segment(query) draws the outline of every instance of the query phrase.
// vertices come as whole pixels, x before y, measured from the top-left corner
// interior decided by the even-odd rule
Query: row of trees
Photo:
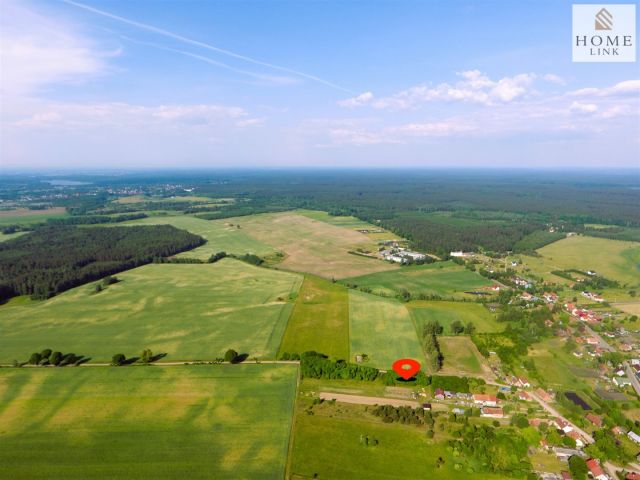
[[[58,367],[69,366],[77,366],[90,360],[91,359],[81,355],[77,355],[73,353],[64,353],[60,351],[52,351],[52,349],[47,348],[39,352],[32,353],[27,362],[20,363],[14,360],[13,365],[17,367],[22,366],[27,364],[35,366],[48,366],[50,365]]]
[[[43,299],[82,284],[151,262],[158,257],[166,257],[201,245],[206,241],[201,237],[168,225],[147,226],[79,228],[72,226],[50,226],[38,228],[30,234],[0,243],[0,302],[16,295],[30,295],[36,299]]]
[[[425,324],[423,328],[423,343],[426,354],[427,353],[430,366],[432,371],[438,371],[443,367],[444,356],[441,351],[437,336],[438,335],[443,333],[443,327],[436,321],[430,321]]]
[[[403,424],[423,425],[426,424],[432,427],[434,422],[431,412],[420,408],[413,409],[407,406],[396,407],[389,405],[380,405],[375,407],[370,411],[374,415],[382,418],[383,422],[388,423],[397,422]]]
[[[348,379],[371,381],[375,381],[379,374],[378,369],[371,367],[353,364],[350,364],[343,360],[331,361],[326,355],[313,351],[303,353],[300,357],[300,370],[302,378]]]

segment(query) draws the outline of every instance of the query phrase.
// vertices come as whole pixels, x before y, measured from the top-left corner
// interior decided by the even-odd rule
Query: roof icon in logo
[[[613,23],[613,17],[609,11],[603,8],[595,15],[595,30],[611,30]]]

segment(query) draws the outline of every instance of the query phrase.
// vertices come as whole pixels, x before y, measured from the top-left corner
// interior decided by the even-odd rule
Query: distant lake
[[[69,180],[43,180],[44,183],[48,183],[53,186],[69,186],[88,185],[92,183],[93,182],[85,182]]]

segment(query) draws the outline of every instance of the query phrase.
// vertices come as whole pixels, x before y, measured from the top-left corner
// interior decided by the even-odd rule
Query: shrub
[[[225,361],[231,363],[235,363],[237,360],[238,356],[238,352],[232,349],[230,349],[226,351],[224,358]]]
[[[126,360],[126,358],[124,354],[120,353],[119,354],[115,354],[112,358],[112,365],[116,366],[120,366],[123,365]]]

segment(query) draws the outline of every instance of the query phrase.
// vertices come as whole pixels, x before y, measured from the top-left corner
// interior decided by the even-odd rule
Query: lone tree
[[[142,363],[146,364],[151,363],[153,358],[153,354],[151,350],[149,349],[144,349],[141,355],[141,359]]]
[[[458,335],[464,332],[464,326],[462,322],[458,320],[455,320],[451,325],[451,330],[454,335]]]
[[[126,360],[126,358],[124,354],[120,353],[119,354],[115,354],[112,358],[112,365],[116,366],[120,366],[123,365]]]
[[[231,363],[235,363],[238,357],[238,352],[232,349],[230,349],[226,351],[224,358],[225,361]]]
[[[571,475],[573,479],[578,480],[583,480],[587,478],[587,474],[588,470],[586,463],[584,459],[576,455],[570,457],[568,462]]]

